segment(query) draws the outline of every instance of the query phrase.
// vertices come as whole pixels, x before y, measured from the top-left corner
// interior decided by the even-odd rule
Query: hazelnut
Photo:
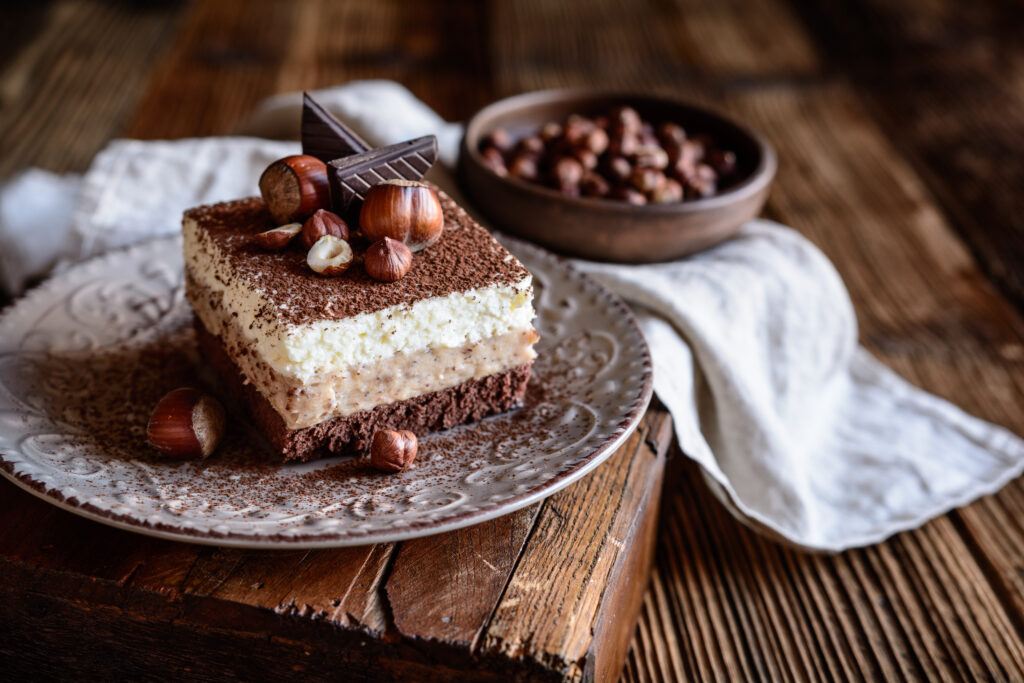
[[[507,131],[503,128],[496,128],[482,138],[480,145],[481,152],[485,148],[492,147],[497,149],[502,152],[508,152],[512,147],[512,141]]]
[[[658,126],[657,132],[657,136],[661,143],[667,147],[671,145],[681,145],[686,139],[686,134],[684,129],[676,123],[666,122]]]
[[[650,202],[656,204],[673,203],[682,201],[684,196],[683,185],[673,178],[668,178],[660,186],[650,193],[649,198]]]
[[[611,195],[613,198],[622,200],[634,205],[644,205],[648,203],[646,196],[641,192],[632,187],[624,186],[620,186],[613,190]]]
[[[611,125],[615,128],[616,132],[638,134],[642,132],[643,128],[643,122],[638,112],[630,106],[617,108],[611,112]]]
[[[517,156],[513,161],[509,168],[509,174],[515,177],[525,180],[536,180],[539,174],[537,162],[532,156]]]
[[[559,123],[554,122],[548,122],[542,126],[539,132],[539,137],[546,143],[562,136],[563,129]]]
[[[214,398],[194,388],[186,387],[173,390],[162,398],[154,409],[147,427],[147,441],[157,450],[168,457],[184,460],[196,460],[208,457],[217,447],[223,436],[226,420],[225,412],[221,404]]]
[[[706,161],[709,166],[714,169],[719,176],[725,176],[730,174],[735,170],[736,164],[736,156],[734,152],[720,149],[711,149],[706,156]]]
[[[607,196],[610,190],[610,186],[607,180],[597,173],[589,172],[583,178],[580,184],[581,191],[584,195],[592,197],[602,197]]]
[[[565,157],[558,160],[554,165],[552,171],[552,175],[556,185],[562,188],[578,185],[583,176],[584,168],[580,161],[571,157]]]
[[[502,177],[506,176],[508,172],[503,155],[496,147],[489,147],[481,151],[481,155],[485,163],[493,172]]]
[[[326,164],[321,160],[309,155],[293,155],[275,161],[266,168],[259,179],[260,191],[271,215],[277,223],[284,224],[303,220],[319,209],[329,206],[330,198]]]
[[[613,155],[620,156],[632,156],[640,146],[640,142],[639,138],[636,134],[626,133],[625,134],[613,136],[610,141],[608,149]]]
[[[582,144],[591,131],[597,128],[590,119],[577,115],[571,115],[566,122],[563,133],[563,137],[569,144],[574,146]]]
[[[637,166],[652,168],[659,170],[665,169],[669,164],[669,157],[667,152],[659,146],[645,146],[638,149],[635,154],[634,159]]]
[[[364,257],[364,268],[370,277],[383,282],[394,282],[405,276],[411,268],[412,262],[412,253],[408,246],[397,240],[385,237],[372,244],[367,250]]]
[[[633,187],[643,193],[650,193],[657,189],[665,180],[664,174],[653,168],[639,166],[634,168],[629,180]]]
[[[672,173],[678,180],[683,181],[694,173],[696,167],[703,155],[703,149],[701,145],[687,139],[681,146],[670,149],[670,161],[672,168]]]
[[[609,145],[609,137],[606,131],[600,127],[596,127],[588,133],[582,143],[584,147],[595,155],[599,156],[607,150]]]
[[[713,195],[717,189],[717,175],[711,167],[705,164],[698,164],[692,173],[685,178],[685,195],[689,198],[705,198]]]
[[[263,248],[269,251],[280,251],[287,247],[297,235],[301,232],[303,227],[301,223],[292,223],[274,228],[258,234],[253,237],[254,241]]]
[[[319,275],[326,277],[332,277],[340,275],[346,271],[351,265],[354,257],[351,247],[347,241],[333,235],[323,235],[316,241],[308,251],[306,260],[310,268]]]
[[[639,138],[640,146],[645,148],[650,147],[660,147],[660,143],[658,139],[650,129],[649,125],[645,124],[645,130],[638,136]]]
[[[604,165],[606,173],[613,181],[624,181],[628,179],[632,172],[633,168],[629,161],[623,157],[612,156],[608,158]]]
[[[585,170],[590,171],[595,169],[598,164],[598,158],[595,153],[586,148],[578,148],[573,155],[578,160]]]
[[[310,249],[321,236],[332,235],[348,242],[350,235],[347,223],[338,215],[325,209],[319,209],[303,223],[300,240],[306,250]]]
[[[388,237],[403,242],[414,252],[429,246],[441,237],[444,225],[444,217],[439,198],[434,190],[420,182],[399,179],[385,181],[370,188],[362,206],[359,219],[361,229],[369,240],[376,241]]]
[[[417,455],[418,447],[418,441],[416,436],[413,432],[405,430],[401,431],[383,430],[375,433],[371,439],[370,452],[371,465],[382,472],[391,473],[396,473],[403,470],[409,466]]]
[[[702,162],[710,147],[710,141],[708,137],[704,135],[698,135],[688,138],[684,144],[687,148],[688,155],[692,156],[695,162]]]
[[[544,153],[545,149],[545,143],[539,136],[528,136],[521,139],[516,146],[516,151],[518,155],[529,155],[537,157]]]

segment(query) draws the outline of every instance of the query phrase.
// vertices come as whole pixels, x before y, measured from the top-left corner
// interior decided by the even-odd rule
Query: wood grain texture
[[[411,637],[446,642],[473,650],[484,632],[514,570],[535,522],[540,506],[535,505],[504,517],[474,526],[460,533],[417,539],[403,543],[386,587],[387,595],[396,628]]]
[[[622,515],[620,511],[656,507],[658,496],[651,494],[660,485],[662,469],[658,462],[664,455],[669,435],[663,429],[664,415],[653,411],[620,450],[639,455],[628,460],[617,456],[569,489],[545,501],[531,530],[531,537],[480,642],[480,653],[537,661],[571,681],[582,677],[596,650],[595,632],[600,626],[600,605],[617,567],[622,570],[620,558],[628,554],[635,535],[635,526],[644,519],[644,515]],[[652,432],[663,440],[652,450],[645,441]],[[636,616],[628,614],[614,617],[632,624]],[[601,500],[603,506],[593,507],[588,501]],[[646,584],[646,571],[637,575]],[[600,590],[580,590],[590,586],[599,586]]]
[[[4,11],[0,29],[0,136],[5,146],[0,178],[27,164],[78,171],[110,136],[171,137],[227,132],[262,96],[361,78],[396,78],[449,119],[464,117],[491,98],[539,88],[588,85],[672,94],[717,108],[763,131],[779,151],[780,171],[766,211],[814,240],[833,261],[850,289],[866,347],[910,380],[1018,433],[1024,433],[1024,301],[1020,132],[1024,126],[1020,4],[849,0],[825,5],[797,0],[647,0],[635,3],[507,2],[224,2],[158,6],[58,0]],[[182,678],[328,676],[345,666],[354,680],[464,677],[475,664],[465,644],[483,658],[523,655],[504,676],[609,679],[594,639],[618,649],[603,624],[632,617],[602,611],[596,625],[581,617],[605,597],[563,585],[620,587],[645,561],[618,548],[625,518],[578,504],[599,488],[623,509],[652,502],[636,498],[651,470],[640,467],[667,445],[666,417],[654,411],[635,440],[632,465],[619,458],[542,506],[456,534],[396,545],[307,553],[246,553],[167,543],[107,529],[60,512],[3,484],[0,501],[0,657],[54,677],[96,661],[116,661],[137,678],[170,671]],[[706,490],[695,467],[676,452],[664,497],[652,582],[645,592],[622,678],[629,681],[695,680],[1024,679],[1024,484],[1018,479],[1000,492],[877,546],[829,557],[799,554],[758,537],[730,517]],[[102,644],[89,660],[58,622]],[[161,638],[175,638],[185,650],[156,655]],[[440,591],[422,580],[424,566],[446,581]]]
[[[961,3],[950,0],[931,1],[925,6],[909,0],[894,2],[865,0],[826,5],[812,2],[796,3],[822,50],[849,76],[888,136],[910,162],[975,254],[986,273],[1019,305],[1024,305],[1024,279],[1018,266],[1024,256],[1024,219],[1020,211],[1020,189],[1024,184],[1024,166],[1019,162],[1022,150],[1021,123],[1024,118],[1024,94],[1019,86],[1024,78],[1024,7],[1015,2]]]
[[[0,159],[0,179],[29,164],[58,172],[83,171],[102,145],[121,132],[130,117],[155,60],[175,29],[177,17],[176,7],[160,4],[107,3],[96,0],[58,0],[48,3],[24,3],[17,18],[5,22],[4,60],[0,69],[0,144],[5,152]]]
[[[97,525],[48,505],[4,482],[0,510],[4,523],[0,550],[0,660],[11,674],[57,676],[62,671],[94,677],[115,671],[126,676],[165,675],[208,680],[225,670],[239,677],[261,679],[298,673],[318,678],[342,673],[354,680],[509,680],[580,680],[597,670],[617,672],[628,647],[653,556],[658,502],[666,453],[672,437],[666,412],[652,409],[632,438],[590,477],[523,511],[464,530],[400,544],[294,552],[237,550],[167,542]],[[81,653],[82,630],[101,640],[93,654]],[[564,553],[549,557],[552,548],[572,549],[573,563],[563,563]],[[558,601],[566,610],[547,610],[533,600]],[[499,639],[522,646],[514,654],[494,644]],[[552,572],[563,574],[556,583],[544,583],[538,578]],[[535,607],[528,618],[517,618],[517,610]]]

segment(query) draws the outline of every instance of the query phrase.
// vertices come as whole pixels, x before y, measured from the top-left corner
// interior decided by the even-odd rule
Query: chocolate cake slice
[[[187,297],[194,310],[200,348],[210,364],[249,410],[256,424],[286,460],[308,460],[322,455],[359,449],[379,429],[408,429],[420,435],[513,408],[523,399],[538,336],[532,325],[532,277],[524,266],[449,198],[439,191],[445,222],[440,240],[415,254],[409,273],[397,282],[376,282],[357,262],[342,277],[322,278],[310,270],[301,249],[265,252],[252,237],[275,226],[262,199],[253,198],[192,209],[185,213],[183,223]],[[356,254],[366,247],[353,240]]]

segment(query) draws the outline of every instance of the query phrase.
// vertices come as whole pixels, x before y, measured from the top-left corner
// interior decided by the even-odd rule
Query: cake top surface
[[[409,274],[397,282],[387,283],[376,281],[367,275],[358,259],[368,246],[362,238],[354,237],[351,241],[358,260],[340,277],[326,278],[314,274],[306,263],[304,250],[296,246],[280,252],[268,252],[254,242],[253,235],[276,227],[262,199],[256,197],[194,208],[185,212],[185,218],[196,222],[201,243],[209,240],[240,278],[259,290],[276,310],[264,312],[287,324],[302,324],[317,320],[336,320],[426,299],[497,285],[510,285],[520,282],[530,274],[525,267],[447,195],[438,191],[446,223],[443,234],[435,244],[415,253]]]

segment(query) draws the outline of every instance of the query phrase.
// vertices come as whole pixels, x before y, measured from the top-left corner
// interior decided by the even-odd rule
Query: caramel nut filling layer
[[[218,293],[197,284],[193,278],[187,278],[186,293],[196,314],[208,330],[220,338],[227,351],[246,377],[277,411],[290,429],[302,429],[331,418],[342,417],[377,406],[405,400],[418,395],[452,387],[468,380],[478,379],[523,365],[537,357],[533,347],[539,337],[532,327],[514,330],[455,347],[435,346],[413,352],[400,352],[378,361],[346,367],[300,380],[277,372],[262,360],[237,323],[225,310]]]

